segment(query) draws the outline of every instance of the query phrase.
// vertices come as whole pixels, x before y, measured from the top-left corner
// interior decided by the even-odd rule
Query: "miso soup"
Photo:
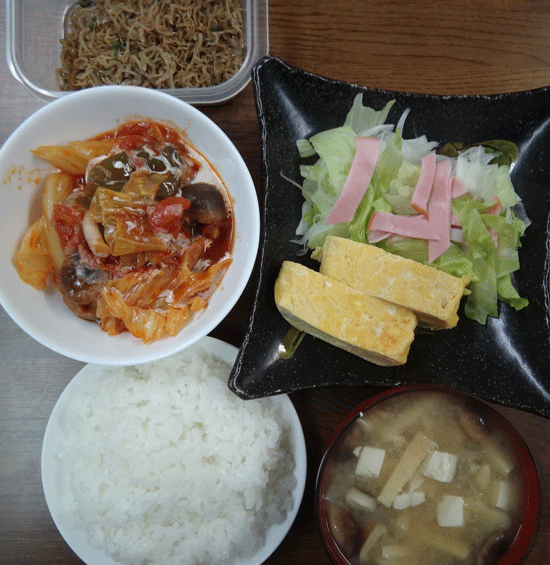
[[[328,528],[337,546],[352,565],[490,565],[496,563],[515,538],[518,531],[522,505],[522,471],[508,440],[493,421],[466,400],[440,392],[422,391],[398,395],[374,406],[351,422],[336,442],[326,461],[321,479],[322,502]]]

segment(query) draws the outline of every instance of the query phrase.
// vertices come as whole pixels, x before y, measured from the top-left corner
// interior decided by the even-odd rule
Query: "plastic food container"
[[[60,90],[56,80],[55,71],[60,66],[61,42],[65,14],[76,0],[7,0],[6,22],[7,20],[6,45],[7,63],[14,76],[42,100],[49,101],[61,97],[70,92]],[[246,33],[246,51],[243,64],[236,74],[227,81],[212,87],[173,89],[162,89],[167,93],[194,105],[219,104],[228,101],[244,89],[251,79],[251,69],[258,60],[268,53],[268,0],[242,0]]]

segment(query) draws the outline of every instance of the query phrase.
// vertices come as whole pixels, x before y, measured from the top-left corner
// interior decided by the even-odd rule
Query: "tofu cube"
[[[463,497],[451,495],[444,495],[437,505],[437,521],[440,527],[459,527],[463,526],[464,520],[464,502]]]
[[[361,450],[358,460],[355,472],[356,474],[366,478],[377,478],[380,474],[381,469],[385,458],[385,450],[368,446],[364,446]]]
[[[449,453],[434,451],[427,460],[426,466],[423,472],[424,476],[432,478],[440,482],[449,483],[453,480],[456,472],[458,459],[455,455]]]

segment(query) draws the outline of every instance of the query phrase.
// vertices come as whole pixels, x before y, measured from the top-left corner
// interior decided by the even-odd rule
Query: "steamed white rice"
[[[242,401],[227,388],[230,367],[208,355],[183,353],[165,360],[134,367],[112,368],[71,406],[67,421],[67,437],[61,457],[68,476],[67,503],[78,528],[84,532],[91,544],[104,551],[116,561],[127,564],[172,564],[227,563],[236,557],[250,555],[262,545],[268,528],[282,521],[293,505],[291,491],[296,484],[287,428],[270,399]]]

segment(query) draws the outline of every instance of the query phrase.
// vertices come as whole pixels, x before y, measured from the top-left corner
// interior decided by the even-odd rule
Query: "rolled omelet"
[[[280,313],[293,326],[310,334],[378,365],[386,366],[401,365],[406,362],[417,322],[416,316],[409,310],[364,294],[338,281],[329,278],[300,264],[289,261],[284,261],[275,284],[275,302]]]
[[[412,310],[416,315],[419,322],[444,329],[455,327],[458,321],[457,312],[462,296],[468,293],[469,277],[455,277],[432,267],[387,252],[377,247],[334,236],[328,236],[322,248],[320,272],[330,278],[343,283],[363,293]]]

